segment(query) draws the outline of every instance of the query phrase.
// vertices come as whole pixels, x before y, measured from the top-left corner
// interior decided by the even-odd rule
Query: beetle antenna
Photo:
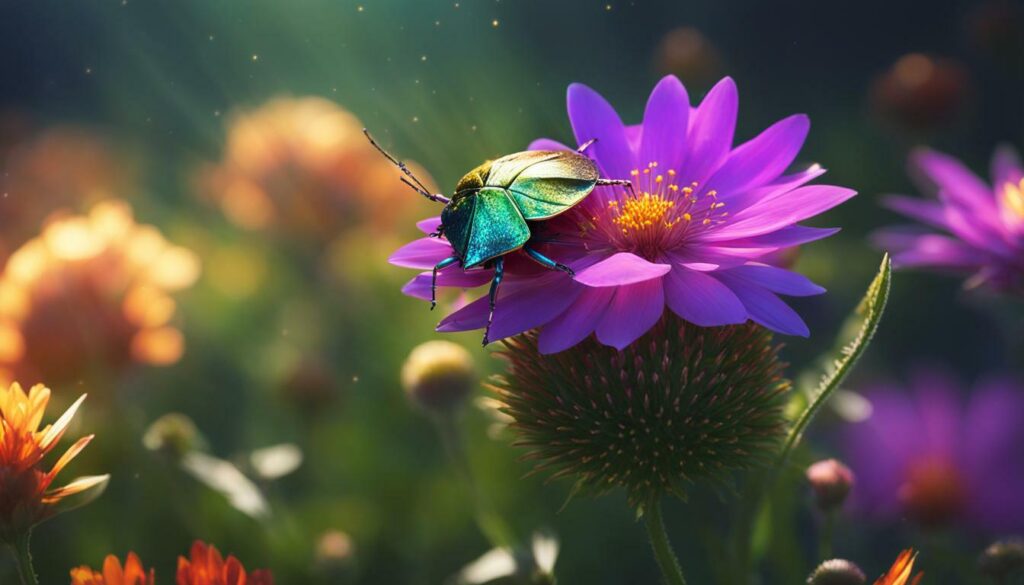
[[[625,187],[629,191],[631,196],[635,197],[635,193],[632,181],[628,180],[604,179],[597,179],[596,185],[602,185],[606,186],[613,185],[617,185]]]
[[[403,177],[400,180],[428,199],[445,204],[449,203],[449,199],[439,194],[431,194],[427,188],[415,175],[406,164],[397,159],[377,143],[365,127],[362,131],[372,146],[384,156],[392,163],[399,168],[404,175],[409,178],[412,182]]]
[[[582,154],[591,146],[598,141],[598,138],[592,138],[581,145],[577,148],[577,152]]]

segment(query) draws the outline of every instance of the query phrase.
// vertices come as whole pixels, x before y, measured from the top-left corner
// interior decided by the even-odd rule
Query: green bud
[[[424,343],[413,349],[403,366],[401,373],[402,384],[409,398],[418,406],[429,412],[438,413],[449,413],[461,407],[472,392],[477,382],[477,378],[472,358],[466,349],[455,343],[437,340]]]
[[[993,543],[979,556],[979,570],[985,575],[998,582],[1003,582],[1016,572],[1024,568],[1024,540],[1018,539],[1011,539]]]
[[[866,581],[866,576],[857,565],[849,561],[841,559],[833,559],[825,561],[817,567],[807,580],[808,585],[863,585]]]

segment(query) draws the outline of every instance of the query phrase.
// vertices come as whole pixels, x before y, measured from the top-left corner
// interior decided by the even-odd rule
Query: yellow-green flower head
[[[625,489],[632,505],[640,509],[667,492],[685,498],[687,484],[704,481],[721,486],[734,472],[755,466],[772,454],[786,427],[781,405],[789,386],[769,330],[753,324],[708,328],[696,327],[669,313],[654,328],[621,352],[590,339],[568,351],[549,355],[538,351],[536,334],[530,333],[508,340],[502,355],[510,362],[506,375],[496,378],[492,386],[507,413],[516,421],[511,426],[540,470],[550,471],[554,477],[571,476],[577,479],[577,490],[601,493],[620,487]]]
[[[825,561],[817,567],[808,579],[808,585],[863,585],[866,581],[866,577],[862,570],[851,561],[840,559],[831,559]]]
[[[477,376],[472,358],[467,350],[461,346],[452,342],[435,340],[424,343],[414,348],[404,363],[401,374],[402,384],[407,394],[414,403],[430,412],[439,413],[447,413],[459,408],[471,393],[477,381]]]

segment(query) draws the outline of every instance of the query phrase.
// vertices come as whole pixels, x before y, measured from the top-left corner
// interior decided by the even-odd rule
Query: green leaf
[[[877,329],[887,303],[891,280],[891,261],[887,253],[883,258],[878,274],[870,284],[864,297],[854,313],[845,323],[839,337],[838,349],[829,353],[824,360],[825,365],[817,385],[795,397],[793,423],[777,462],[779,467],[785,464],[792,452],[799,443],[808,425],[852,370],[856,363],[863,354]]]

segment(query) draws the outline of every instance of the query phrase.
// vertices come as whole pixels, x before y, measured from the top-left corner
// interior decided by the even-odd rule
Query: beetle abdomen
[[[530,239],[530,230],[519,209],[504,189],[484,188],[472,194],[453,202],[442,211],[442,224],[453,248],[462,260],[463,268],[472,268],[494,258],[519,249]]]

